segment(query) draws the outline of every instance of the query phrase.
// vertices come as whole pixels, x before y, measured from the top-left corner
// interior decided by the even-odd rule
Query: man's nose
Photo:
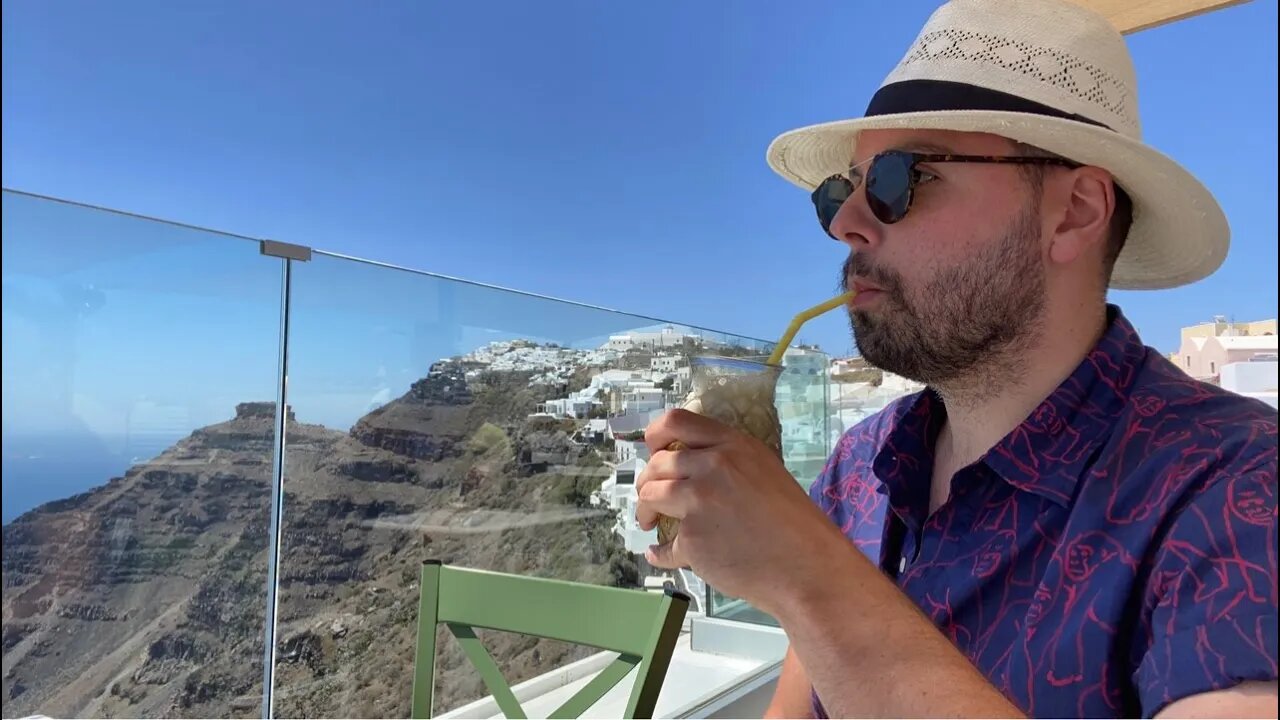
[[[871,213],[864,195],[865,190],[860,185],[840,207],[830,225],[830,234],[837,240],[845,244],[853,251],[864,251],[879,243],[884,228]]]

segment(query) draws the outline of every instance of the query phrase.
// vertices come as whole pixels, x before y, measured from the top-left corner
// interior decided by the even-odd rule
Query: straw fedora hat
[[[1078,162],[1108,169],[1133,200],[1134,222],[1113,273],[1111,287],[1122,289],[1159,289],[1188,284],[1212,274],[1226,258],[1230,233],[1225,214],[1208,189],[1179,164],[1142,142],[1134,68],[1123,37],[1102,15],[1064,0],[949,0],[933,14],[909,50],[873,96],[863,117],[809,126],[782,134],[768,146],[767,162],[779,175],[810,191],[829,176],[847,169],[860,131],[871,129],[928,129],[991,133],[1026,143]]]

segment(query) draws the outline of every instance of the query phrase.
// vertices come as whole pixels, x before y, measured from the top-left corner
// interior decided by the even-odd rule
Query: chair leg
[[[653,714],[688,607],[689,597],[683,593],[669,592],[664,600],[662,611],[654,627],[648,651],[641,664],[625,717],[630,718],[651,718]]]
[[[429,561],[423,563],[420,584],[420,594],[411,714],[411,718],[430,718],[432,714],[438,609],[439,584],[442,567],[440,561]]]

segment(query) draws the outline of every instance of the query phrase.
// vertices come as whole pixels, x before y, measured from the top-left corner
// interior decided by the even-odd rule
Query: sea
[[[2,440],[2,466],[0,470],[0,504],[3,524],[8,524],[25,513],[49,502],[68,498],[106,484],[112,478],[121,476],[131,466],[154,458],[186,435],[162,436],[151,434],[143,438],[105,437],[88,434],[72,435],[3,435]]]

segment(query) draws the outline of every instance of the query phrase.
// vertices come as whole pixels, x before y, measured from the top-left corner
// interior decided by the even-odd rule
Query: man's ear
[[[1111,218],[1115,208],[1115,193],[1112,175],[1100,168],[1087,166],[1064,173],[1051,175],[1046,184],[1052,183],[1052,192],[1059,200],[1058,224],[1053,229],[1049,258],[1056,264],[1069,264],[1086,255],[1097,253],[1100,257],[1104,254]]]

